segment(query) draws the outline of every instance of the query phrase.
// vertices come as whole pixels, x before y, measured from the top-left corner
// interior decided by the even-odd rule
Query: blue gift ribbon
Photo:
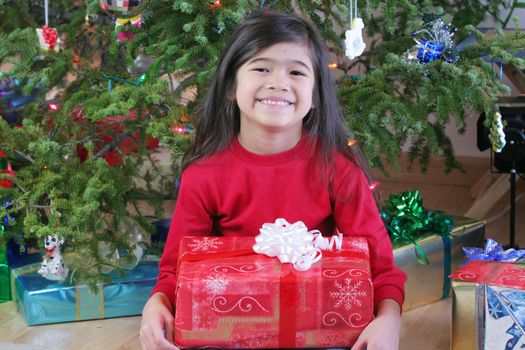
[[[467,258],[467,260],[463,265],[473,260],[499,261],[502,262],[514,262],[524,257],[525,257],[525,250],[521,249],[517,250],[513,249],[504,250],[502,245],[493,239],[487,238],[484,249],[480,248],[472,247],[464,247],[462,248]]]
[[[451,287],[451,281],[449,277],[451,273],[451,247],[452,245],[450,236],[446,235],[441,235],[443,243],[443,248],[444,252],[443,263],[444,264],[443,269],[444,277],[442,291],[443,289],[442,298],[449,298]]]

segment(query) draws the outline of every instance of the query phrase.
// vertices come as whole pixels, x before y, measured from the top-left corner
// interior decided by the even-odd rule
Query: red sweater
[[[325,235],[333,234],[336,228],[345,235],[364,236],[369,243],[374,290],[374,305],[387,298],[403,303],[405,274],[394,265],[392,247],[367,181],[360,169],[343,155],[337,154],[334,161],[335,171],[333,182],[330,187],[313,162],[313,149],[304,137],[293,149],[274,155],[257,155],[246,150],[235,139],[226,150],[191,165],[182,174],[178,198],[164,251],[160,263],[159,280],[152,293],[164,292],[175,306],[176,269],[179,243],[184,235],[257,236],[263,223],[272,223],[278,218],[283,218],[290,222],[303,221],[309,230],[318,229]]]

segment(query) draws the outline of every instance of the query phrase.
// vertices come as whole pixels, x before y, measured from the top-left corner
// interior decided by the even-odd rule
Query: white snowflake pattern
[[[210,300],[219,294],[224,293],[229,283],[229,281],[224,274],[215,273],[206,277],[203,281],[204,283],[204,288],[209,295]]]
[[[354,283],[349,279],[345,277],[345,284],[336,281],[335,285],[338,290],[330,292],[330,297],[336,300],[335,307],[338,308],[344,305],[345,310],[350,310],[354,304],[356,306],[361,306],[361,299],[367,296],[366,290],[359,290],[360,285],[361,287],[362,282],[358,281]]]
[[[352,240],[351,239],[350,244],[351,249],[361,252],[367,252],[368,250],[368,245],[366,241],[360,240]]]
[[[192,252],[199,251],[215,250],[219,248],[219,245],[221,245],[224,243],[218,239],[220,238],[208,237],[201,238],[203,239],[197,238],[193,239],[192,243],[187,244],[191,249]]]

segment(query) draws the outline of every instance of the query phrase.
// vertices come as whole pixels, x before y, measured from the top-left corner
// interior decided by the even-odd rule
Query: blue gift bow
[[[428,59],[431,61],[439,59],[442,55],[445,49],[445,45],[439,42],[432,41],[428,41],[424,39],[419,38],[415,40],[419,49],[418,52],[418,57],[422,60]],[[429,53],[430,59],[425,57]],[[419,56],[421,52],[422,56],[420,58]]]
[[[467,258],[467,261],[463,265],[473,260],[484,260],[491,261],[510,262],[514,262],[525,256],[525,250],[521,249],[517,250],[513,249],[504,250],[502,245],[493,239],[487,238],[484,249],[473,247],[464,247],[462,248]]]

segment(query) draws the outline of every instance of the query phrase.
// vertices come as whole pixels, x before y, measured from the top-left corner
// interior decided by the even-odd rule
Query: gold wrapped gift
[[[447,254],[442,237],[436,234],[420,239],[418,243],[428,258],[430,265],[425,265],[418,262],[418,255],[414,244],[410,244],[394,249],[394,257],[397,266],[407,273],[407,281],[405,287],[405,301],[403,307],[405,311],[439,300],[450,295],[450,282],[448,275],[459,267],[466,259],[461,247],[472,246],[482,247],[484,243],[484,237],[485,221],[461,217],[454,217],[455,227],[450,238],[450,266],[447,266]]]
[[[451,349],[456,350],[464,350],[523,349],[525,342],[525,320],[523,316],[525,312],[525,264],[506,262],[472,260],[451,275],[453,290],[452,326]]]
[[[452,281],[453,293],[453,300],[452,315],[453,313],[451,348],[453,350],[459,350],[478,349],[478,343],[477,320],[482,318],[477,318],[478,304],[478,300],[484,300],[481,298],[477,298],[477,294],[481,293],[480,288],[483,286],[475,283],[454,280]]]

